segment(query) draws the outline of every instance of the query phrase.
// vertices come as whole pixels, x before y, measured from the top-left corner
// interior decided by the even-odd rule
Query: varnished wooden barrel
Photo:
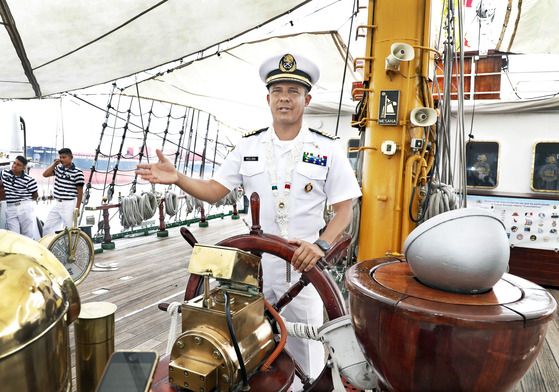
[[[535,361],[544,341],[548,322],[553,319],[557,305],[552,296],[540,286],[513,275],[505,274],[489,293],[475,295],[455,294],[430,288],[417,281],[407,263],[389,257],[360,262],[347,270],[346,281],[349,292],[349,307],[358,342],[378,373],[381,388],[388,391],[493,391],[507,391],[517,384]]]

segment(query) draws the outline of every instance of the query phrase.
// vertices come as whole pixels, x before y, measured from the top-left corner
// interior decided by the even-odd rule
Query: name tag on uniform
[[[303,162],[314,164],[322,166],[326,166],[327,161],[327,157],[325,156],[319,156],[321,155],[314,156],[314,154],[309,152],[304,152],[303,155]]]
[[[258,156],[246,156],[242,159],[244,159],[244,161],[258,161]]]

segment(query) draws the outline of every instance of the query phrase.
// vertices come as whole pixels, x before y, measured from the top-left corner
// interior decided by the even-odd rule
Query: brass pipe
[[[368,121],[372,121],[375,122],[379,120],[375,118],[364,118],[358,121],[351,122],[351,126],[365,126]]]
[[[368,56],[366,57],[356,57],[353,62],[354,70],[354,71],[358,68],[364,68],[367,63],[367,61],[371,61],[375,60],[375,57],[373,56]],[[364,61],[363,65],[357,65],[357,61],[359,61],[360,60],[364,60]],[[364,79],[366,79],[365,77]]]
[[[356,88],[352,90],[352,98],[354,99],[357,94],[357,93],[362,92],[368,92],[373,93],[374,91],[373,89],[367,88]]]
[[[355,37],[356,41],[359,37],[364,37],[368,36],[366,34],[364,35],[359,34],[359,30],[362,28],[369,29],[373,30],[373,29],[377,28],[377,25],[361,25],[356,28],[356,33]]]
[[[364,146],[360,147],[353,147],[348,149],[349,152],[357,152],[364,151],[368,149],[375,150],[375,151],[378,150],[378,147],[374,146]]]
[[[438,58],[441,58],[442,56],[442,54],[440,52],[433,48],[425,46],[418,45],[414,45],[411,47],[419,49],[426,50],[433,52],[437,54]]]

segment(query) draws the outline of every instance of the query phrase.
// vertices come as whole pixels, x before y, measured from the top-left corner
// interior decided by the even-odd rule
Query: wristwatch
[[[318,245],[318,246],[325,254],[328,253],[331,247],[330,246],[325,240],[319,239],[315,241],[314,244]]]

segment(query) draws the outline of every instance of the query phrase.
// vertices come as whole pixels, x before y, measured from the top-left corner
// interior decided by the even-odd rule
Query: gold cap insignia
[[[296,62],[293,56],[289,54],[285,54],[281,59],[279,65],[279,69],[283,72],[294,72],[297,68]]]

